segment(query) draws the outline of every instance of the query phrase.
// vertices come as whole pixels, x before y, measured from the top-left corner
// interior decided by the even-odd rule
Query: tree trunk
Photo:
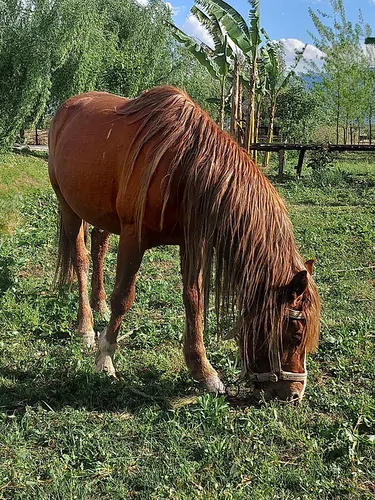
[[[360,143],[360,132],[361,134],[360,124],[358,120],[358,141],[357,141],[359,145]]]
[[[274,122],[276,109],[276,102],[272,103],[271,103],[270,109],[269,120],[269,125],[268,132],[267,143],[272,143],[273,139],[274,126]],[[266,168],[268,167],[270,158],[270,152],[266,152],[264,158],[263,163],[263,167]]]
[[[38,130],[37,126],[35,126],[35,145],[39,145]]]
[[[25,143],[25,132],[24,128],[22,128],[19,133],[20,143],[23,144]]]
[[[251,145],[254,141],[255,123],[255,95],[257,75],[257,52],[256,52],[253,59],[252,64],[252,72],[250,85],[249,100],[249,113],[247,129],[247,150],[250,154]]]
[[[338,88],[337,105],[336,124],[336,143],[339,144],[339,131],[340,113],[340,87]]]
[[[239,123],[239,118],[238,114],[239,110],[239,64],[237,56],[235,56],[234,63],[233,79],[232,98],[231,121],[230,129],[232,136],[236,139],[238,135],[237,131]]]
[[[244,131],[243,110],[242,106],[243,96],[243,86],[241,80],[239,81],[238,96],[238,123],[239,125],[237,129],[237,141],[240,145],[244,147],[245,146]]]
[[[261,112],[261,98],[257,103],[256,109],[255,128],[254,139],[254,143],[257,143],[259,139],[260,118]],[[253,158],[255,163],[257,163],[258,159],[258,151],[254,150]]]
[[[220,107],[220,118],[219,125],[221,129],[224,129],[225,109],[225,80],[226,80],[225,76],[222,76],[221,83],[221,88]]]
[[[281,182],[283,181],[284,168],[285,164],[285,150],[283,149],[282,148],[279,152],[279,157],[278,176],[278,181]]]
[[[372,145],[372,108],[370,105],[369,116],[369,144]]]

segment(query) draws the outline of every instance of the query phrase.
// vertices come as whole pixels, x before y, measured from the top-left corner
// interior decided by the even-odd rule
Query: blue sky
[[[305,42],[312,42],[306,31],[313,30],[313,25],[308,13],[308,8],[320,9],[324,12],[331,12],[328,0],[260,0],[261,8],[261,24],[267,31],[272,39],[287,38],[295,38]],[[375,33],[375,0],[344,0],[344,4],[348,19],[354,21],[358,20],[358,12],[361,8],[366,22],[373,26],[373,30]],[[193,2],[188,0],[171,0],[172,5],[180,10],[175,17],[175,20],[178,25],[182,26],[188,14]],[[239,11],[246,20],[249,9],[249,3],[244,0],[229,0],[229,3]]]
[[[286,58],[290,60],[294,57],[294,49],[299,49],[306,43],[312,44],[312,40],[307,31],[314,31],[314,27],[308,12],[309,6],[314,10],[318,9],[328,13],[332,11],[328,0],[260,0],[261,10],[261,24],[267,31],[271,39],[285,39]],[[193,4],[193,0],[169,0],[175,12],[174,20],[177,25],[190,35],[194,35],[206,42],[204,33],[196,20],[189,16],[190,9]],[[343,0],[348,20],[358,22],[360,8],[362,11],[365,21],[373,27],[373,34],[375,34],[375,0]],[[226,0],[247,19],[250,4],[245,0]],[[311,45],[304,55],[310,58],[320,57],[321,53]]]

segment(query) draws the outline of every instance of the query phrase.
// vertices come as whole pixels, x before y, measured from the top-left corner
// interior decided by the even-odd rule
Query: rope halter
[[[284,381],[305,382],[307,378],[307,369],[302,373],[298,373],[290,372],[282,370],[280,357],[280,353],[278,351],[276,368],[274,371],[262,373],[251,373],[246,375],[246,380],[253,382],[271,382],[275,383],[279,381]],[[287,308],[287,316],[289,319],[300,320],[306,320],[303,312]]]

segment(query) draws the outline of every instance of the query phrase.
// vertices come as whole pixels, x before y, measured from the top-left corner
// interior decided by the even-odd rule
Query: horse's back
[[[85,221],[114,233],[120,233],[122,223],[132,223],[134,216],[134,207],[141,181],[142,169],[148,168],[142,161],[142,151],[138,163],[125,189],[123,185],[127,167],[125,161],[137,129],[137,123],[126,123],[123,117],[116,112],[116,108],[123,108],[129,100],[118,96],[101,92],[90,92],[68,99],[54,116],[50,131],[50,150],[49,167],[51,182],[60,200],[63,199],[77,215]],[[152,201],[159,197],[160,189],[153,189],[156,194],[151,201],[152,209],[145,214],[148,225],[156,229],[159,224],[159,200]]]

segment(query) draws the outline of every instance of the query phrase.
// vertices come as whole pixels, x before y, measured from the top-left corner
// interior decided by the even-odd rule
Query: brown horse
[[[183,92],[172,87],[164,86],[150,90],[131,100],[108,94],[92,92],[71,98],[59,109],[51,125],[49,167],[50,179],[59,201],[61,214],[59,253],[60,284],[71,281],[74,269],[78,277],[79,293],[78,332],[89,346],[95,342],[91,307],[103,313],[106,308],[103,281],[103,260],[110,232],[120,235],[117,259],[116,282],[111,298],[111,316],[108,326],[100,335],[95,369],[114,375],[113,357],[120,325],[135,297],[135,279],[145,250],[158,245],[175,244],[180,246],[183,297],[186,313],[184,355],[191,375],[213,392],[222,392],[225,388],[207,358],[202,333],[202,314],[206,318],[210,293],[214,287],[216,312],[219,321],[229,314],[235,314],[236,319],[233,336],[238,340],[243,366],[242,376],[253,381],[270,396],[298,400],[302,398],[306,382],[305,354],[316,347],[319,331],[320,306],[318,294],[312,278],[312,260],[305,264],[297,251],[292,229],[285,207],[277,192],[244,151],[225,133]],[[88,297],[87,282],[89,262],[85,242],[86,223],[93,225],[91,251],[93,259],[91,306]]]

